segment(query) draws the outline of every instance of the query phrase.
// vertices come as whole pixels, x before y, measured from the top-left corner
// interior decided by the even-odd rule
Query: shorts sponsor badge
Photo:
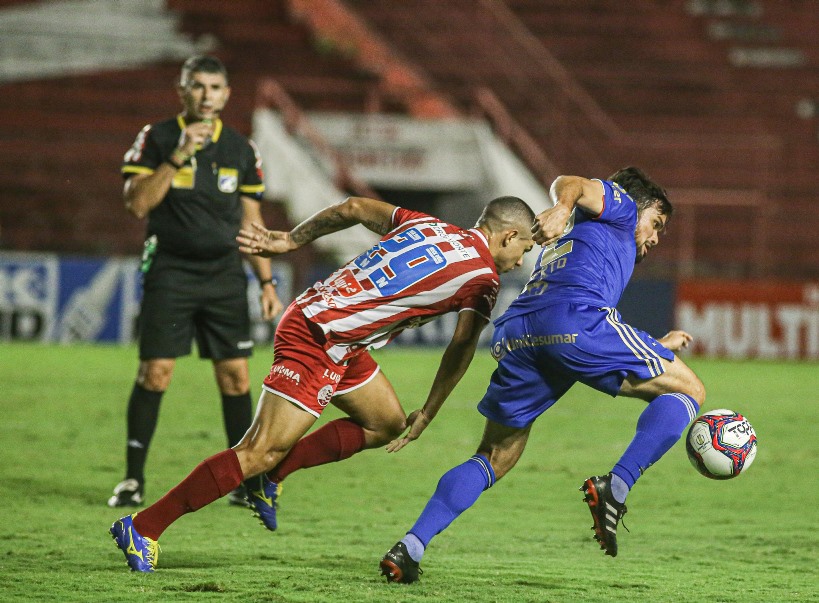
[[[329,403],[333,395],[334,389],[331,385],[324,385],[319,391],[317,395],[317,401],[321,407],[326,407]]]

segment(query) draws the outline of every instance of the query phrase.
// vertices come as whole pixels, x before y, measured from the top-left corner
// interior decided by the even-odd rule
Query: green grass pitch
[[[537,423],[519,465],[431,544],[422,564],[426,574],[414,585],[387,585],[376,569],[381,556],[413,523],[443,472],[473,454],[484,422],[475,409],[494,364],[486,351],[479,352],[468,374],[423,438],[395,455],[369,450],[344,462],[294,473],[285,483],[280,509],[280,530],[272,535],[246,512],[220,501],[181,519],[162,536],[158,571],[154,575],[131,574],[106,530],[119,514],[104,505],[112,487],[123,475],[126,401],[136,369],[135,348],[2,344],[0,354],[0,601],[86,601],[461,602],[776,602],[819,601],[819,513],[817,505],[819,365],[807,363],[745,362],[690,359],[708,389],[707,409],[726,407],[745,413],[759,434],[759,453],[748,473],[732,481],[714,482],[699,475],[688,462],[681,441],[643,477],[629,498],[628,533],[620,529],[620,556],[606,558],[592,539],[591,519],[578,487],[587,475],[608,471],[632,436],[641,402],[610,398],[578,385]],[[217,394],[210,364],[192,357],[181,359],[163,406],[148,465],[147,499],[152,502],[186,475],[199,461],[225,447]],[[441,352],[392,348],[376,355],[408,412],[422,404]],[[251,364],[254,397],[271,361],[271,350],[258,348]],[[339,415],[331,408],[319,424]]]

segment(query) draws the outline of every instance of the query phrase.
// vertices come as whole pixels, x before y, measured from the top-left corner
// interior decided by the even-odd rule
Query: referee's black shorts
[[[250,334],[250,323],[247,299],[247,279],[240,255],[236,253],[214,260],[192,260],[159,252],[144,278],[143,296],[138,324],[140,359],[175,358],[190,354],[192,340],[196,340],[200,357],[216,360],[251,356],[253,344]]]

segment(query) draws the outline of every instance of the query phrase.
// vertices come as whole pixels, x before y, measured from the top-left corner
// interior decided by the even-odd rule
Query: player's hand
[[[397,452],[411,442],[417,439],[429,424],[431,420],[422,412],[424,411],[420,409],[412,412],[407,419],[406,425],[409,429],[408,433],[404,436],[395,439],[388,444],[386,448],[388,453]]]
[[[262,316],[263,320],[270,321],[280,314],[284,308],[283,304],[277,294],[276,287],[274,286],[263,286],[261,290],[261,302]]]
[[[269,257],[290,251],[298,247],[292,242],[289,232],[268,230],[260,224],[255,222],[251,224],[251,230],[241,229],[236,239],[239,244],[239,248],[240,252],[252,255],[264,257]]]
[[[664,336],[657,340],[668,349],[675,352],[687,347],[693,340],[693,337],[688,333],[681,330],[672,330]]]
[[[531,230],[535,243],[542,246],[548,245],[557,241],[563,234],[570,216],[572,210],[566,206],[561,204],[557,204],[551,208],[547,209],[536,216]]]

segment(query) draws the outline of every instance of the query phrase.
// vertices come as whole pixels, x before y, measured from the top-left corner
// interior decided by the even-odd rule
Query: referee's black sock
[[[228,447],[232,447],[239,443],[249,428],[253,418],[250,392],[234,396],[222,393],[221,395],[223,418],[228,441]]]
[[[223,417],[228,440],[228,446],[232,448],[241,440],[251,425],[253,416],[253,412],[250,392],[235,396],[221,394]],[[258,476],[245,481],[246,487],[254,491],[261,489]]]
[[[126,478],[133,478],[144,484],[144,469],[150,443],[157,425],[160,403],[164,392],[149,391],[135,382],[129,400],[127,414],[127,448],[126,452],[127,464]]]

